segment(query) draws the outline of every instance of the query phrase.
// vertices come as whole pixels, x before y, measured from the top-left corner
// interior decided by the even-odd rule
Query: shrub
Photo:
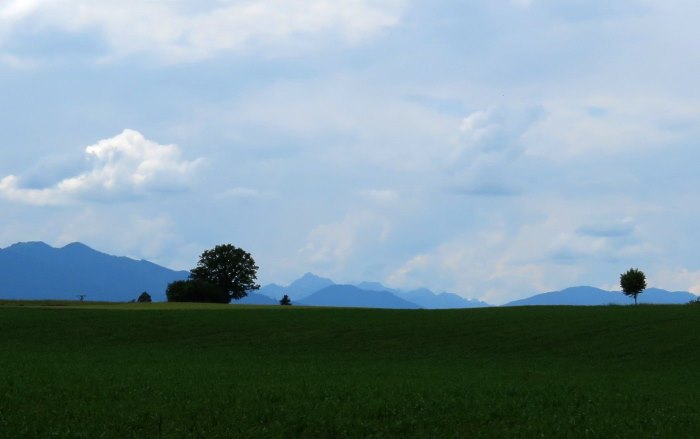
[[[166,292],[166,297],[169,302],[194,302],[217,303],[229,303],[230,299],[229,295],[225,290],[218,286],[202,280],[191,279],[189,280],[182,280],[173,282],[168,285]]]

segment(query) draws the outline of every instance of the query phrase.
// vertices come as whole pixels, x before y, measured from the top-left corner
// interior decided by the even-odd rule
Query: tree
[[[195,279],[191,280],[181,280],[170,283],[167,287],[166,292],[166,297],[169,302],[195,302],[218,303],[229,303],[230,299],[228,294],[223,289],[218,286],[205,281]]]
[[[290,306],[292,304],[291,300],[288,295],[285,294],[281,300],[279,301],[280,305]]]
[[[233,299],[239,299],[247,295],[247,291],[260,289],[255,282],[258,267],[251,255],[247,252],[230,244],[224,244],[203,252],[197,265],[190,273],[190,279],[204,281],[217,286],[227,293],[229,300]]]
[[[152,300],[151,296],[145,291],[141,293],[137,300],[138,303],[150,303],[153,301]]]
[[[633,297],[635,301],[635,305],[637,305],[637,296],[647,287],[645,274],[641,271],[635,268],[631,268],[626,272],[620,275],[620,285],[624,294]]]

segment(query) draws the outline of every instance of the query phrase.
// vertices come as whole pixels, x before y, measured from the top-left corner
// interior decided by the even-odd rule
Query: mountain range
[[[103,301],[127,301],[135,299],[142,291],[147,291],[155,301],[165,301],[165,289],[170,282],[188,278],[189,272],[172,270],[147,261],[109,255],[95,250],[81,243],[72,243],[60,248],[54,248],[42,242],[16,243],[0,251],[0,299],[75,299],[79,295],[86,295],[86,300]],[[275,305],[283,295],[287,294],[295,305],[414,309],[474,308],[491,306],[483,301],[465,298],[453,293],[435,293],[425,288],[407,291],[390,288],[376,282],[362,282],[352,285],[339,285],[330,279],[307,273],[288,285],[268,284],[233,304]],[[632,304],[633,300],[620,293],[587,286],[580,286],[540,294],[507,303],[502,306]],[[688,292],[647,288],[638,298],[639,303],[672,304],[694,301],[698,297]]]
[[[581,305],[585,306],[602,305],[625,305],[634,304],[634,299],[626,296],[619,291],[608,291],[588,286],[570,287],[563,290],[538,294],[527,298],[509,302],[503,306],[565,305]],[[672,292],[656,288],[646,288],[638,297],[638,304],[685,304],[698,298],[693,293],[677,291]]]
[[[275,284],[266,285],[256,292],[256,294],[279,300],[286,293],[295,304],[311,306],[337,306],[383,308],[414,309],[419,308],[430,309],[486,307],[491,305],[481,301],[465,299],[454,293],[441,293],[437,294],[425,289],[406,291],[388,288],[377,282],[361,282],[354,285],[342,285],[336,284],[330,279],[317,276],[311,273],[307,273],[286,287]]]
[[[9,299],[52,299],[75,300],[77,295],[86,295],[85,300],[98,301],[127,301],[137,298],[141,292],[147,291],[154,301],[164,301],[167,284],[173,281],[187,278],[189,273],[185,271],[174,271],[147,261],[109,255],[95,250],[83,244],[75,242],[60,248],[54,248],[42,242],[26,242],[15,244],[0,250],[0,298]]]

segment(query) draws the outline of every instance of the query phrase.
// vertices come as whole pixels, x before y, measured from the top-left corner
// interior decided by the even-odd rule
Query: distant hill
[[[147,291],[155,301],[164,301],[167,284],[173,281],[187,278],[188,272],[171,270],[147,261],[109,255],[92,249],[81,243],[72,243],[60,248],[54,248],[42,242],[26,242],[16,244],[0,250],[0,298],[9,299],[76,299],[77,294],[87,294],[86,300],[105,301],[126,301],[137,298],[141,292]]]
[[[377,282],[361,282],[363,283],[357,284],[358,288],[371,291],[386,291],[426,309],[443,309],[466,308],[487,307],[491,305],[475,299],[470,300],[453,293],[435,293],[430,290],[425,288],[409,291],[405,291],[388,288]]]
[[[430,309],[464,308],[485,307],[491,305],[477,300],[469,300],[452,293],[444,293],[436,294],[427,289],[422,289],[410,291],[405,291],[389,288],[377,282],[361,282],[352,286],[360,290],[373,293],[380,292],[387,293],[421,308]],[[330,286],[337,285],[330,279],[317,276],[311,273],[306,273],[299,279],[293,282],[287,287],[276,284],[269,284],[259,289],[257,293],[279,300],[284,294],[288,294],[294,303],[307,302],[306,298],[319,291]],[[325,306],[347,306],[345,297],[341,299],[335,304],[330,297],[324,299]],[[376,300],[376,294],[361,296]],[[374,306],[369,303],[355,306]]]
[[[523,299],[510,302],[503,306],[560,305],[586,305],[590,306],[599,305],[607,305],[611,304],[620,305],[633,304],[634,300],[626,296],[621,292],[608,291],[593,287],[587,286],[578,286],[569,288],[559,291],[550,292],[539,294]],[[651,304],[683,304],[696,299],[696,296],[688,292],[670,292],[665,290],[654,288],[648,288],[638,296],[638,303],[642,304],[646,303]]]
[[[311,273],[306,273],[299,279],[295,281],[286,288],[284,294],[288,294],[292,300],[299,300],[327,287],[334,285],[334,282],[330,279],[317,276]]]
[[[332,285],[314,293],[297,303],[301,305],[316,306],[360,307],[375,308],[414,309],[421,308],[416,304],[400,298],[387,291],[367,291],[351,285]]]

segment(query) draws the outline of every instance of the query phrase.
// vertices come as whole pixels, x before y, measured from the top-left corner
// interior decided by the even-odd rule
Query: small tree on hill
[[[137,300],[137,302],[142,303],[151,303],[152,301],[150,294],[149,294],[145,291],[141,293]]]
[[[292,304],[291,300],[288,295],[285,294],[281,300],[279,301],[280,305],[290,306]]]
[[[637,305],[637,296],[647,288],[645,274],[641,271],[635,268],[631,268],[626,272],[620,275],[620,285],[624,294],[633,297],[635,301],[635,305]]]

